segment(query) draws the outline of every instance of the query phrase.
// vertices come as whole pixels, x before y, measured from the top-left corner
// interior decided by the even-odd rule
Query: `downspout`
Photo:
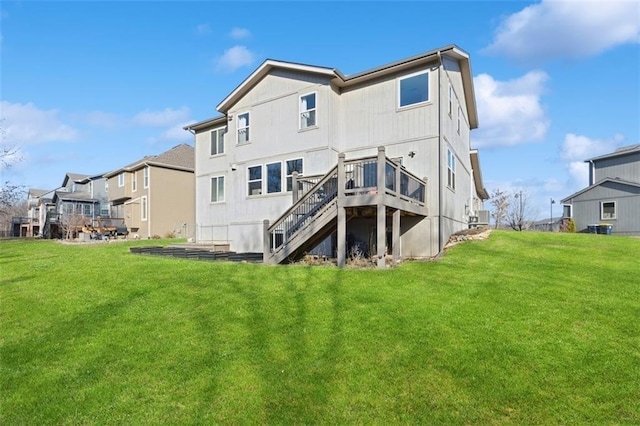
[[[444,246],[443,239],[443,231],[442,226],[443,222],[442,217],[442,205],[443,201],[442,180],[442,137],[441,130],[442,126],[441,121],[442,121],[441,106],[441,70],[443,66],[443,63],[440,50],[437,51],[437,56],[439,60],[438,73],[438,177],[437,181],[438,189],[438,255],[442,252]]]

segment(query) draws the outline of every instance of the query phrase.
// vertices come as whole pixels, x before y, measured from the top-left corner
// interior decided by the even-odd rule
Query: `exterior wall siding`
[[[613,182],[605,182],[585,192],[570,200],[573,206],[573,215],[576,225],[577,231],[586,231],[589,225],[604,223],[611,224],[613,233],[622,234],[629,234],[636,235],[640,234],[640,188]],[[616,203],[616,219],[601,219],[601,202],[607,202],[612,201]]]
[[[637,152],[626,155],[617,157],[601,159],[594,162],[595,166],[594,171],[594,183],[606,178],[618,178],[636,182],[640,181],[640,152]]]

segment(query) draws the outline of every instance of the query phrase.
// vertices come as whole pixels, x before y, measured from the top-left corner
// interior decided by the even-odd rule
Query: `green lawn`
[[[494,232],[489,239],[457,245],[437,262],[409,262],[388,271],[224,263],[131,255],[128,246],[158,241],[76,246],[47,241],[4,241],[0,243],[0,424],[426,424],[640,424],[640,239],[599,235]]]

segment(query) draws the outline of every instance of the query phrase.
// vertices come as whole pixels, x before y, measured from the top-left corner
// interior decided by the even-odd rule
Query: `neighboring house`
[[[478,152],[470,149],[470,131],[478,126],[478,122],[469,55],[455,46],[449,46],[346,77],[338,69],[271,60],[267,60],[216,106],[222,115],[184,127],[195,135],[196,165],[196,218],[198,242],[229,244],[231,250],[242,252],[264,252],[265,262],[277,263],[293,260],[308,251],[337,257],[339,266],[343,265],[347,254],[353,250],[377,256],[380,267],[385,264],[385,252],[398,258],[435,256],[441,251],[452,233],[489,220],[483,205],[489,194],[483,187]]]
[[[557,232],[564,231],[566,224],[562,217],[555,217],[550,219],[548,218],[542,220],[536,221],[531,223],[528,229],[537,231],[552,232]]]
[[[577,232],[588,232],[594,225],[605,224],[611,225],[612,233],[619,234],[640,235],[640,144],[620,148],[612,153],[592,158],[585,161],[589,164],[589,186],[573,194],[562,200],[564,217],[574,219]]]
[[[147,156],[124,167],[105,174],[112,217],[123,219],[130,235],[144,239],[156,236],[163,237],[170,234],[189,238],[194,221],[194,148],[183,143],[159,155]]]
[[[27,215],[21,226],[22,228],[19,235],[29,237],[34,237],[40,235],[42,222],[40,216],[40,198],[49,191],[45,190],[31,188],[28,190],[27,197]]]

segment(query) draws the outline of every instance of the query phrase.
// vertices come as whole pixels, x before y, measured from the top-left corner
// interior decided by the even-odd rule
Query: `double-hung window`
[[[605,201],[607,202],[602,202],[600,203],[601,209],[601,219],[604,220],[616,219],[616,205],[615,201]]]
[[[277,162],[275,163],[271,163],[266,165],[267,173],[267,193],[277,193],[282,192],[282,162]]]
[[[238,114],[237,123],[237,143],[239,144],[246,143],[250,141],[249,135],[250,125],[250,116],[249,112]]]
[[[121,172],[118,176],[118,185],[119,187],[123,187],[125,184],[125,177],[124,172]]]
[[[137,191],[137,172],[133,172],[132,177],[132,190],[133,192]]]
[[[248,196],[261,195],[262,193],[262,165],[254,166],[248,168]]]
[[[452,117],[453,105],[453,89],[451,84],[449,82],[448,89],[448,114],[451,118]]]
[[[219,128],[221,129],[216,129],[211,132],[210,151],[210,156],[223,154],[225,150],[224,141],[224,136],[226,132],[226,128]]]
[[[400,108],[423,103],[429,101],[429,72],[419,72],[399,79],[398,88],[398,99]]]
[[[286,160],[286,191],[292,191],[293,187],[293,173],[296,172],[301,175],[303,172],[303,160],[301,157],[300,159]]]
[[[143,186],[144,188],[148,188],[149,186],[149,168],[147,165],[143,170]]]
[[[457,133],[460,134],[461,130],[461,121],[462,111],[461,107],[458,107],[457,118]]]
[[[455,189],[456,162],[456,157],[450,149],[447,149],[447,167],[448,169],[447,184],[451,189]]]
[[[225,195],[224,180],[225,180],[224,176],[211,177],[211,203],[224,202],[225,200]]]
[[[300,96],[299,115],[300,113],[300,129],[303,129],[311,127],[316,126],[316,92]]]

